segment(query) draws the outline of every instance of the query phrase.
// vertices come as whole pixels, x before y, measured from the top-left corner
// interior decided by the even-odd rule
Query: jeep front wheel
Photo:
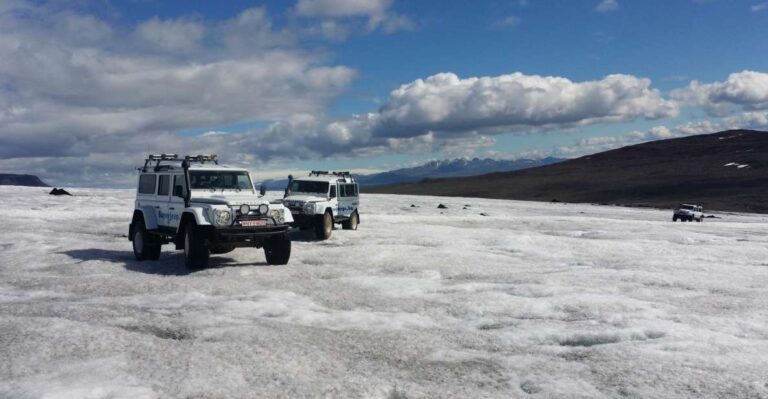
[[[267,263],[271,265],[284,265],[288,263],[291,252],[291,240],[287,233],[266,238],[264,244],[264,250]]]
[[[201,269],[206,267],[208,263],[210,252],[206,244],[205,239],[196,223],[189,223],[186,227],[184,233],[184,245],[185,265],[191,269]]]
[[[315,234],[318,239],[324,240],[330,238],[332,233],[333,225],[333,218],[330,212],[326,212],[315,224]]]
[[[359,222],[359,217],[357,211],[355,211],[349,216],[351,217],[343,222],[342,223],[342,228],[345,230],[357,230],[357,229]]]
[[[152,238],[147,231],[143,221],[140,220],[136,222],[134,229],[133,244],[133,251],[136,259],[140,261],[147,260],[158,260],[161,252],[161,245],[154,240]]]

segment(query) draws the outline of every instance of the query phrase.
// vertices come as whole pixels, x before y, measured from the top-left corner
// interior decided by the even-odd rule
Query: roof
[[[337,176],[303,176],[301,177],[297,177],[292,180],[297,181],[310,181],[331,182],[336,182],[343,179]]]
[[[191,163],[190,166],[190,170],[207,171],[225,170],[228,171],[243,171],[248,172],[248,169],[244,168],[231,166],[227,165],[219,165],[207,163],[205,164],[199,164]],[[165,164],[159,166],[157,170],[153,167],[149,167],[146,172],[141,172],[144,173],[171,172],[184,172],[180,164],[176,165],[171,165]]]

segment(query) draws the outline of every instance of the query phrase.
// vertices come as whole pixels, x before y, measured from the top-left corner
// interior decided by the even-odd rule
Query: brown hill
[[[656,141],[620,148],[551,165],[518,171],[488,174],[481,176],[428,180],[417,183],[377,187],[366,191],[378,193],[476,197],[485,198],[615,204],[669,208],[683,202],[702,204],[705,209],[768,213],[768,132],[744,130],[733,130],[711,134]]]

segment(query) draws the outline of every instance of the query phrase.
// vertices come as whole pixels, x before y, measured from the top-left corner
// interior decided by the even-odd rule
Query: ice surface
[[[671,223],[671,211],[568,204],[364,194],[359,231],[335,230],[330,240],[319,242],[302,233],[294,234],[292,261],[286,266],[266,266],[262,250],[242,249],[212,258],[212,268],[189,274],[179,252],[167,248],[158,262],[135,262],[126,233],[133,205],[132,190],[73,190],[74,197],[53,197],[40,188],[2,187],[0,194],[0,398],[394,397],[767,397],[768,388],[768,218],[762,215],[730,214],[702,223]]]

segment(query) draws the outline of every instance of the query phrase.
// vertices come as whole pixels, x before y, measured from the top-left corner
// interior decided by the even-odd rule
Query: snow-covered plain
[[[266,266],[262,250],[242,249],[212,258],[212,268],[190,274],[184,267],[181,253],[167,248],[158,262],[135,262],[126,233],[132,209],[132,190],[72,190],[74,197],[52,197],[40,188],[0,187],[0,398],[410,397],[768,397],[768,217],[730,214],[700,223],[671,223],[671,211],[599,206],[450,198],[364,195],[359,231],[335,230],[331,239],[322,243],[295,233],[292,259],[287,266]]]

